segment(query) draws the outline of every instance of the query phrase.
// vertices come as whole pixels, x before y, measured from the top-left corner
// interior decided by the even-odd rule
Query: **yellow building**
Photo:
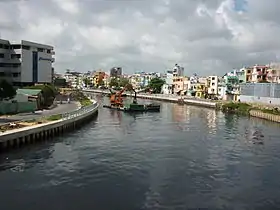
[[[198,83],[197,83],[193,85],[193,89],[195,92],[195,97],[200,98],[204,98],[206,91],[207,93],[207,88],[206,84]]]
[[[183,95],[188,89],[189,80],[188,77],[178,76],[180,77],[173,77],[173,79],[174,93],[175,93],[179,95]]]
[[[97,87],[102,85],[106,85],[104,84],[104,80],[106,73],[103,71],[100,70],[98,71],[93,72],[93,73],[91,77],[91,79],[93,86]]]

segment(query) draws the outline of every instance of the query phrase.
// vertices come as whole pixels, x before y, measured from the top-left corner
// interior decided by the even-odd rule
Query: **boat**
[[[160,105],[158,104],[153,103],[149,104],[138,104],[136,95],[136,91],[132,88],[131,88],[134,92],[134,98],[132,103],[124,105],[123,103],[122,96],[123,92],[126,90],[127,86],[117,93],[111,93],[111,97],[110,100],[111,104],[109,105],[103,105],[104,108],[108,108],[112,109],[119,110],[127,112],[156,112],[160,111]]]
[[[160,110],[160,105],[158,104],[136,104],[132,103],[127,105],[122,106],[104,105],[103,106],[104,108],[108,108],[117,110],[127,112],[159,112]]]
[[[121,97],[127,97],[129,95],[125,94],[121,94]],[[109,97],[111,97],[112,93],[107,93],[106,95]]]

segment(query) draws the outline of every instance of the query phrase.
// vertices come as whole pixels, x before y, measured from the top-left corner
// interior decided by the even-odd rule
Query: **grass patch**
[[[261,109],[262,112],[275,115],[280,115],[280,111],[276,108],[272,109]]]
[[[56,114],[58,115],[54,115],[46,117],[46,120],[49,121],[54,121],[62,119],[62,114]]]
[[[84,99],[80,101],[78,102],[80,102],[82,107],[91,105],[92,103],[92,101],[87,98],[85,99]]]
[[[234,114],[248,115],[250,110],[252,109],[252,106],[246,103],[237,103],[229,102],[231,103],[226,103],[221,106],[221,108],[223,112],[236,113]]]
[[[72,93],[72,97],[77,101],[79,101],[82,107],[91,105],[92,103],[92,101],[88,98],[81,92],[80,91],[76,91]]]
[[[224,112],[238,114],[245,115],[249,115],[250,110],[254,110],[261,111],[261,112],[275,115],[280,115],[280,110],[277,108],[261,108],[257,106],[252,105],[245,103],[230,102],[228,103],[220,104],[219,109],[220,109]]]

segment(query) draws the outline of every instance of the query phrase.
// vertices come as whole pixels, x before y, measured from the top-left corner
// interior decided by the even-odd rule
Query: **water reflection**
[[[279,201],[280,185],[278,177],[280,170],[279,164],[280,158],[280,138],[276,138],[279,133],[279,126],[273,124],[269,125],[260,120],[251,121],[247,118],[223,114],[214,110],[190,106],[178,106],[174,104],[162,103],[162,109],[160,113],[129,114],[121,112],[111,112],[112,110],[100,108],[97,123],[92,122],[81,129],[66,136],[57,138],[54,145],[47,145],[9,154],[9,160],[2,158],[0,175],[2,196],[0,196],[1,209],[65,209],[69,210],[82,209],[114,210],[133,209],[153,210],[170,209],[247,209],[279,209]],[[24,168],[24,173],[17,169],[4,168],[5,163],[27,167],[28,162],[33,164],[31,168]],[[264,146],[249,142],[250,136],[259,138],[263,140]],[[49,154],[42,155],[47,149]],[[31,206],[36,200],[36,207]],[[178,132],[177,125],[182,127]],[[275,136],[269,140],[269,136]]]
[[[209,131],[210,134],[215,134],[217,129],[217,112],[216,110],[208,109],[206,113],[207,124]]]
[[[48,144],[38,145],[32,145],[25,148],[21,148],[20,150],[16,150],[12,152],[0,155],[0,171],[10,170],[12,172],[24,172],[24,171],[32,168],[38,164],[44,164],[47,160],[51,158],[54,151],[54,143],[46,143]]]
[[[262,129],[256,126],[249,126],[245,128],[245,136],[246,140],[250,143],[262,145],[264,144],[264,137],[265,137],[263,133]]]

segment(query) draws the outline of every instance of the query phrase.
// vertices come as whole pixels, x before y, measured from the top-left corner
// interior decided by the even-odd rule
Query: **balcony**
[[[254,75],[260,76],[264,74],[262,70],[257,71],[253,72]]]

